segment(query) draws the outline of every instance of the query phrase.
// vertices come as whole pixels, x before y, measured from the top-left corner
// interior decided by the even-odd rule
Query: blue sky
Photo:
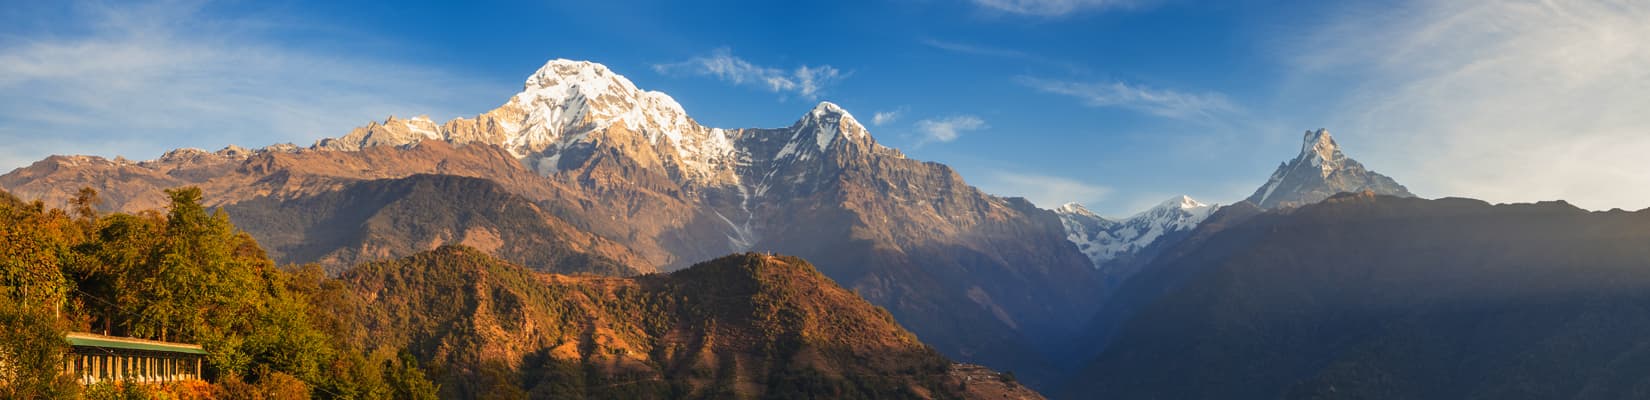
[[[1575,1],[1557,5],[1531,1],[1338,3],[1244,0],[1222,2],[1099,0],[888,1],[884,2],[503,2],[362,4],[358,2],[198,2],[24,3],[0,9],[0,141],[0,170],[19,167],[50,154],[77,153],[148,159],[174,147],[260,146],[277,142],[308,143],[387,116],[429,115],[439,120],[485,112],[516,93],[525,77],[551,57],[603,62],[643,88],[672,94],[699,122],[716,127],[786,127],[819,101],[837,102],[868,124],[878,140],[918,158],[950,164],[972,183],[996,194],[1026,196],[1045,208],[1077,200],[1106,215],[1126,215],[1179,193],[1219,204],[1241,200],[1263,182],[1276,164],[1296,154],[1301,131],[1328,127],[1350,155],[1426,197],[1463,196],[1502,202],[1566,199],[1583,207],[1640,209],[1650,205],[1650,95],[1650,6],[1634,1]],[[713,74],[705,65],[736,66]]]

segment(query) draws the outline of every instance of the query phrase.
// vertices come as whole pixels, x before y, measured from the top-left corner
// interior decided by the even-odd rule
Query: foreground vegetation
[[[72,210],[47,209],[39,202],[28,203],[0,191],[0,362],[0,398],[149,398],[157,392],[176,399],[205,396],[224,398],[309,398],[312,394],[332,398],[434,398],[435,388],[412,359],[390,349],[371,351],[337,340],[331,326],[318,323],[314,301],[328,297],[325,276],[316,267],[278,269],[250,236],[235,229],[225,214],[204,209],[198,188],[168,190],[171,202],[167,211],[103,214],[96,212],[97,194],[89,188],[81,191]],[[211,354],[206,360],[206,376],[216,384],[81,388],[57,370],[68,348],[61,337],[67,331],[84,331],[157,340],[202,344]]]

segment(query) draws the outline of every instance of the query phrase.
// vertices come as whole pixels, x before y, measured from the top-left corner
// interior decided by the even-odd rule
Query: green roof
[[[108,336],[84,333],[68,333],[65,338],[71,346],[155,351],[205,355],[209,354],[199,345],[165,342],[139,339]]]

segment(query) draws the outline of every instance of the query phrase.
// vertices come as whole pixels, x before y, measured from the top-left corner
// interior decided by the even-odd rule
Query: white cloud
[[[454,99],[476,99],[483,85],[434,70],[357,57],[337,56],[279,45],[260,36],[274,25],[251,18],[216,24],[194,3],[163,2],[150,4],[76,5],[73,17],[54,27],[70,33],[40,32],[23,37],[0,37],[0,141],[6,142],[3,170],[52,154],[99,152],[104,156],[123,155],[143,160],[175,147],[220,147],[232,143],[251,146],[290,141],[304,144],[320,137],[344,134],[351,127],[392,114],[444,113],[454,109]]]
[[[904,109],[895,109],[897,110],[875,112],[872,119],[872,125],[879,126],[896,121],[904,111]]]
[[[815,99],[822,90],[846,77],[846,73],[829,65],[813,66],[803,65],[789,71],[778,68],[756,65],[733,55],[730,49],[720,48],[705,56],[694,57],[682,62],[652,65],[655,71],[662,74],[685,74],[703,76],[712,76],[729,83],[755,86],[777,93],[791,93],[807,99]]]
[[[1118,8],[1128,8],[1142,5],[1143,1],[1129,0],[972,0],[976,5],[991,10],[1022,15],[1050,17],[1062,16],[1085,10],[1100,10]]]
[[[915,126],[924,136],[922,142],[950,142],[956,140],[962,132],[983,129],[987,127],[985,121],[975,116],[969,115],[960,115],[934,119],[926,119],[916,122]]]
[[[986,192],[1001,196],[1017,196],[1026,198],[1039,207],[1046,208],[1053,208],[1068,202],[1077,202],[1087,204],[1096,204],[1106,199],[1112,191],[1111,187],[1101,186],[1063,177],[999,170],[991,170],[979,175],[980,179],[973,183]]]
[[[1650,202],[1650,102],[1650,7],[1650,3],[1631,1],[1535,1],[1447,2],[1420,1],[1393,8],[1356,9],[1307,36],[1320,38],[1303,44],[1291,64],[1323,81],[1344,80],[1359,82],[1329,121],[1331,130],[1369,137],[1364,163],[1389,174],[1424,196],[1460,195],[1501,202],[1565,199],[1583,207],[1641,209]]]
[[[1237,111],[1236,107],[1222,94],[1210,92],[1200,93],[1188,93],[1165,89],[1157,89],[1118,81],[1108,82],[1078,82],[1053,80],[1022,76],[1016,79],[1020,83],[1039,91],[1076,97],[1087,105],[1095,107],[1120,107],[1144,112],[1163,117],[1177,119],[1207,119]]]

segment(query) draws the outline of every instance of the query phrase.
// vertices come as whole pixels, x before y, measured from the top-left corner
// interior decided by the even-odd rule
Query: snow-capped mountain
[[[863,125],[835,104],[823,101],[788,130],[709,128],[696,123],[672,97],[661,92],[640,90],[630,80],[595,62],[558,59],[549,61],[526,80],[523,90],[502,106],[473,118],[458,118],[439,125],[425,117],[409,119],[393,118],[356,129],[346,136],[319,140],[313,148],[347,151],[382,145],[398,146],[415,144],[424,140],[441,140],[459,144],[477,142],[500,146],[545,176],[584,163],[597,145],[623,147],[645,167],[666,169],[679,183],[712,186],[738,185],[752,160],[805,159],[826,151],[840,137],[845,140],[872,142]],[[790,139],[779,146],[767,145],[776,135]]]
[[[1176,196],[1149,209],[1124,219],[1114,220],[1101,217],[1076,203],[1069,203],[1054,210],[1060,217],[1070,240],[1085,254],[1109,281],[1124,279],[1152,255],[1147,253],[1149,248],[1161,248],[1164,244],[1182,238],[1216,210],[1220,206],[1201,203],[1187,196]]]
[[[1358,162],[1345,155],[1327,130],[1305,131],[1300,152],[1296,158],[1280,165],[1265,184],[1246,200],[1262,208],[1290,207],[1318,202],[1339,193],[1369,190],[1377,194],[1414,197],[1405,187],[1388,177],[1366,169]]]
[[[246,228],[263,243],[285,243],[282,262],[329,262],[328,254],[350,253],[349,262],[404,256],[406,249],[462,243],[539,268],[579,268],[578,258],[601,258],[637,266],[636,271],[672,270],[737,251],[769,251],[804,257],[837,282],[890,311],[894,317],[942,351],[964,360],[1028,371],[1044,368],[1049,335],[1070,330],[1097,307],[1098,275],[1087,257],[1069,244],[1057,216],[1022,199],[992,196],[976,189],[945,164],[908,159],[898,151],[878,144],[852,113],[826,101],[805,110],[791,126],[768,129],[724,129],[701,126],[666,94],[641,90],[624,77],[597,63],[553,59],[525,79],[523,89],[492,111],[440,123],[427,117],[386,119],[304,148],[283,144],[258,150],[182,151],[148,162],[54,156],[0,177],[0,189],[65,205],[80,187],[96,187],[113,208],[137,210],[165,205],[164,188],[200,186],[214,205],[237,210]],[[365,245],[316,239],[323,237],[354,237]],[[533,244],[547,241],[567,246],[550,247]]]

